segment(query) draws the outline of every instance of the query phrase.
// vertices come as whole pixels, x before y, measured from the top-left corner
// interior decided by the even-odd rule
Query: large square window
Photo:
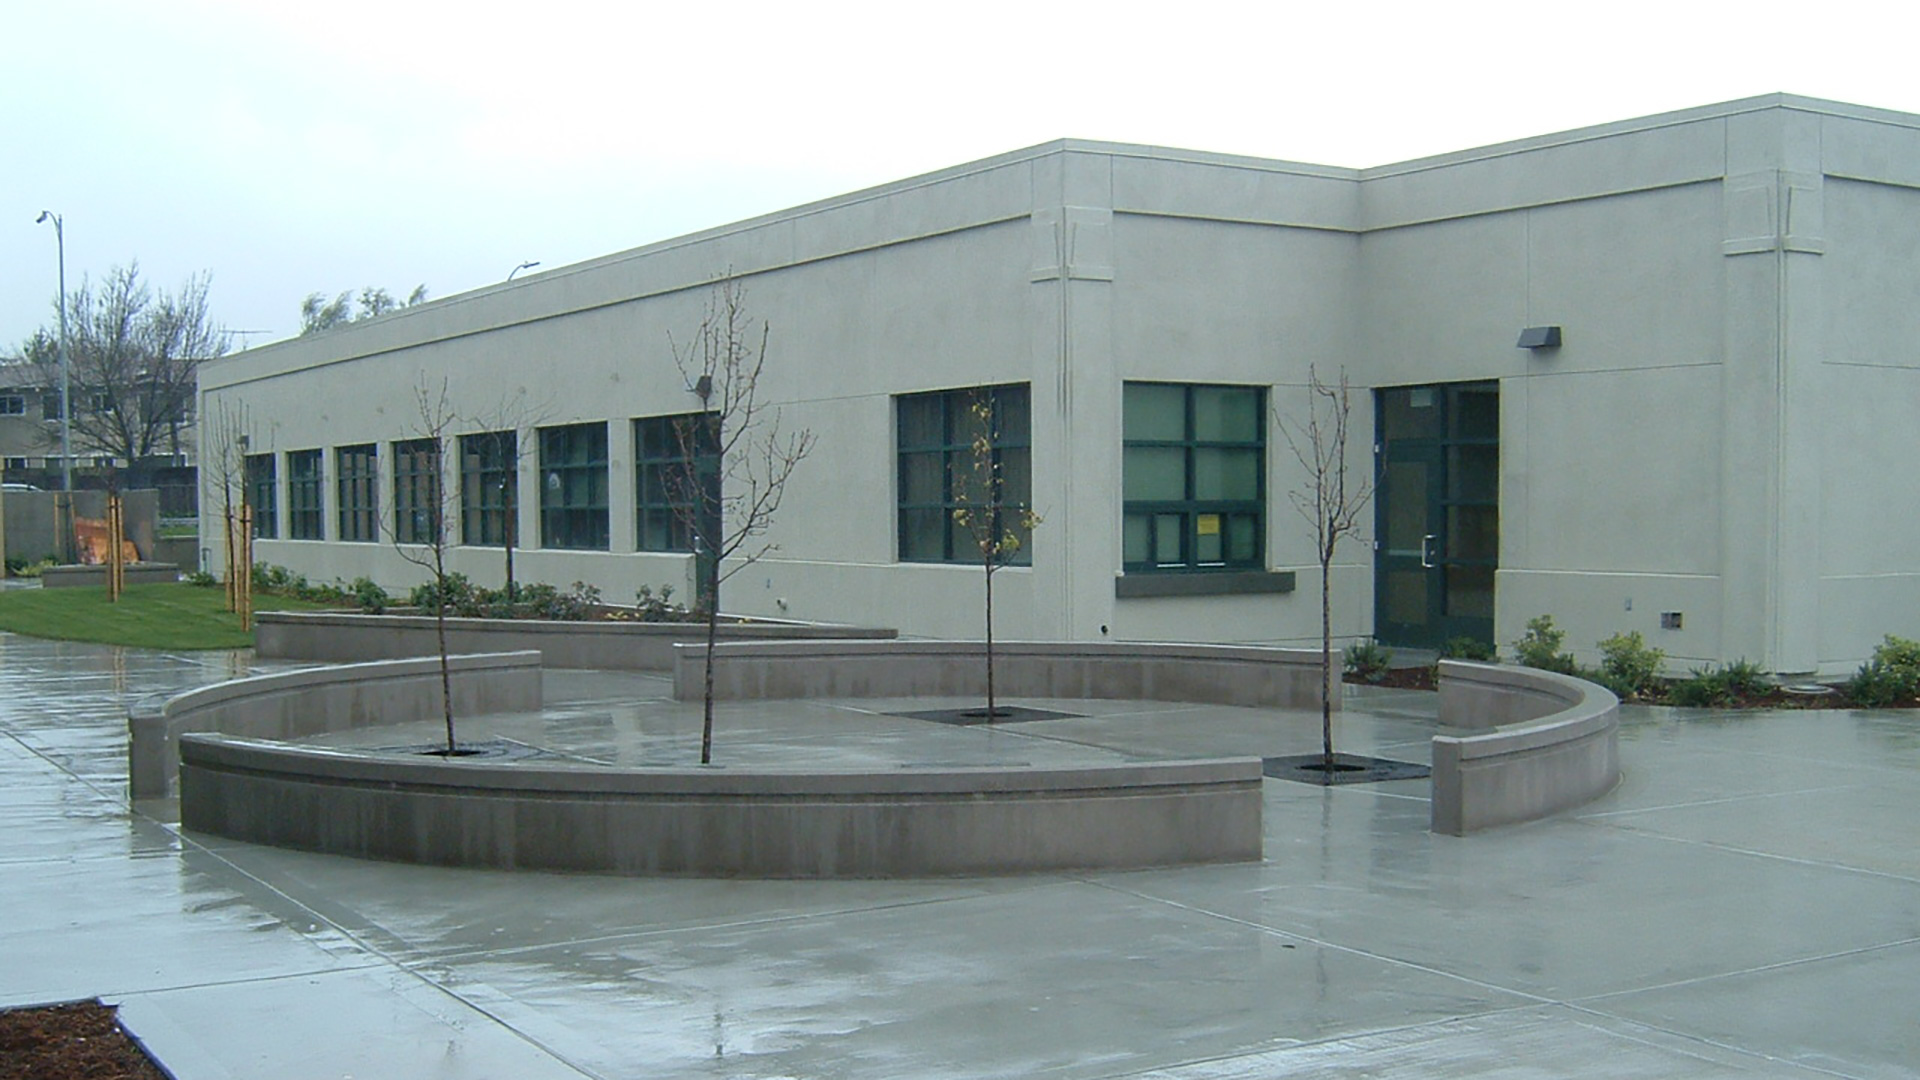
[[[717,413],[692,413],[638,419],[633,421],[636,471],[636,547],[641,551],[694,552],[697,514],[717,517],[720,495]],[[711,537],[719,527],[714,519],[701,529]]]
[[[1123,402],[1123,568],[1127,573],[1198,571],[1259,568],[1264,560],[1266,395],[1262,387],[1143,383],[1126,383]]]
[[[377,448],[373,443],[336,448],[336,497],[338,509],[338,540],[354,542],[372,542],[378,540],[378,489]]]
[[[286,455],[288,479],[288,533],[291,540],[320,540],[324,538],[322,452],[315,449],[291,452]]]
[[[984,536],[999,536],[1010,531],[1019,541],[1019,546],[1004,562],[1030,564],[1030,532],[1023,526],[1024,512],[1031,508],[1031,450],[1029,388],[1025,383],[897,396],[896,400],[898,491],[898,559],[915,562],[979,562],[983,553],[972,531],[955,520],[955,511],[966,508],[988,514]]]
[[[603,422],[542,428],[538,431],[541,481],[541,542],[543,547],[584,550],[607,550],[609,546],[609,482],[607,425]]]
[[[246,456],[244,465],[247,500],[252,516],[252,536],[257,539],[273,539],[277,537],[277,494],[275,456],[270,453]]]
[[[518,439],[515,431],[504,430],[460,436],[461,474],[462,544],[503,547],[517,544]]]
[[[394,538],[398,543],[437,544],[444,540],[440,440],[436,438],[421,438],[392,443],[394,496]]]

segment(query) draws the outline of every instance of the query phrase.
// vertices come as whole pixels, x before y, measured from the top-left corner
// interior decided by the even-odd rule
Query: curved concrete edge
[[[440,662],[438,656],[325,667],[231,680],[175,695],[156,706],[130,710],[128,755],[130,796],[135,799],[163,798],[172,793],[178,773],[177,741],[184,732],[217,732],[244,737],[285,739],[440,716]],[[449,657],[449,680],[455,717],[530,710],[541,708],[543,683],[540,653],[526,651]]]
[[[1539,819],[1583,804],[1611,790],[1619,782],[1618,698],[1608,690],[1585,680],[1535,669],[1443,660],[1440,665],[1441,724],[1478,733],[1435,736],[1432,741],[1432,832],[1459,836],[1495,826]]]
[[[180,740],[182,826],[234,839],[358,857],[481,868],[651,875],[794,878],[907,877],[1122,868],[1260,859],[1262,763],[1252,758],[1068,768],[903,769],[814,773],[703,768],[615,769],[592,766],[478,763],[327,750],[191,733]]]
[[[1011,697],[1157,700],[1318,710],[1330,682],[1334,709],[1340,708],[1337,660],[1330,680],[1322,681],[1319,650],[1240,646],[1155,643],[1000,642],[995,644],[996,693]],[[986,693],[983,642],[897,641],[732,642],[716,647],[714,690],[715,700],[878,697],[974,696]],[[703,646],[688,643],[674,649],[674,697],[686,701],[702,699],[706,664]]]
[[[492,653],[538,649],[546,667],[572,669],[667,671],[673,667],[673,645],[705,638],[703,623],[583,622],[470,618],[446,619],[448,651],[456,653]],[[256,614],[256,655],[266,658],[343,662],[433,656],[439,651],[435,621],[431,616],[371,615],[346,612],[301,612]],[[721,640],[777,640],[822,638],[893,639],[898,632],[890,629],[773,622],[722,625]]]

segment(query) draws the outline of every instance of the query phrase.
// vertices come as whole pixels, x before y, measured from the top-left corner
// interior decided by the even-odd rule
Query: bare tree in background
[[[242,614],[243,630],[250,621],[246,613],[250,603],[251,569],[245,554],[251,549],[237,533],[251,497],[247,489],[246,459],[249,448],[251,419],[245,406],[224,402],[202,419],[199,468],[204,490],[217,494],[221,512],[227,610]]]
[[[74,451],[124,458],[132,474],[130,486],[142,486],[150,458],[183,453],[183,436],[191,426],[199,362],[224,355],[230,349],[230,334],[213,321],[209,308],[210,279],[205,273],[189,277],[177,291],[153,290],[141,279],[138,263],[112,268],[98,286],[85,281],[67,296],[68,352],[73,400],[69,405]],[[23,355],[40,369],[42,385],[59,387],[58,336],[42,328],[22,348]],[[49,440],[58,439],[58,432],[50,429]]]
[[[712,763],[714,662],[721,584],[776,548],[764,539],[780,506],[788,480],[817,442],[811,431],[782,432],[780,410],[761,399],[761,382],[771,331],[764,319],[756,323],[746,312],[743,289],[730,275],[716,283],[693,339],[669,342],[683,380],[702,402],[703,411],[675,425],[683,459],[692,465],[670,477],[678,510],[695,543],[698,606],[706,617],[705,676],[701,764]]]
[[[993,580],[996,571],[1016,556],[1041,518],[1028,507],[1007,501],[1004,468],[1000,450],[1001,435],[1000,422],[990,390],[975,390],[968,407],[972,425],[970,444],[970,475],[954,477],[953,496],[958,505],[952,513],[953,521],[969,534],[983,563],[985,622],[986,722],[991,723],[1003,714],[996,706],[993,619]]]
[[[1321,577],[1321,678],[1323,749],[1322,767],[1329,776],[1335,769],[1332,729],[1332,695],[1337,692],[1332,642],[1330,569],[1340,541],[1360,534],[1362,516],[1375,490],[1371,476],[1350,480],[1347,459],[1351,412],[1350,384],[1343,368],[1335,384],[1324,383],[1310,366],[1307,407],[1303,418],[1278,417],[1285,439],[1306,474],[1306,485],[1288,492],[1295,507],[1312,527]]]
[[[301,335],[306,336],[377,317],[402,308],[411,307],[427,301],[427,288],[421,283],[403,300],[397,299],[383,287],[367,287],[362,289],[356,298],[351,291],[341,292],[331,300],[317,290],[304,298],[300,306]]]

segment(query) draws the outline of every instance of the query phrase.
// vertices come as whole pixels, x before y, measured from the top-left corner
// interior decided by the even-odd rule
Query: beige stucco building
[[[1885,632],[1920,634],[1920,517],[1907,481],[1920,441],[1920,117],[1779,94],[1363,170],[1073,140],[1046,144],[449,298],[330,333],[256,348],[202,367],[202,417],[245,415],[263,524],[256,557],[323,578],[368,574],[394,587],[421,580],[390,536],[419,483],[414,388],[447,382],[466,435],[515,430],[511,459],[472,438],[449,448],[442,481],[465,498],[453,527],[455,567],[486,583],[501,580],[499,480],[513,478],[521,580],[588,581],[619,600],[642,584],[685,587],[690,560],[660,521],[649,432],[700,405],[675,367],[668,337],[694,328],[718,276],[731,273],[772,333],[765,385],[787,424],[818,435],[770,537],[779,550],[728,584],[723,607],[743,613],[891,625],[913,635],[979,636],[980,567],[942,535],[963,390],[993,386],[1005,417],[1029,418],[1006,442],[1042,523],[1023,564],[996,576],[1001,637],[1300,642],[1318,634],[1318,574],[1310,531],[1287,497],[1305,483],[1280,422],[1305,410],[1309,368],[1357,387],[1351,469],[1383,480],[1366,540],[1343,548],[1334,570],[1337,633],[1427,646],[1460,634],[1509,643],[1531,615],[1552,614],[1589,659],[1599,637],[1639,629],[1678,666],[1744,657],[1781,672],[1849,670]]]

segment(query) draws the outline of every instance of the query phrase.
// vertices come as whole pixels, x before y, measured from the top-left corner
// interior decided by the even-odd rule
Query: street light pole
[[[58,252],[60,341],[59,354],[61,373],[61,423],[62,491],[72,492],[71,413],[70,363],[68,344],[68,318],[64,271],[64,234],[62,217],[44,209],[37,218],[36,223],[52,222],[56,232]]]
[[[515,275],[521,271],[537,267],[542,264],[538,261],[527,261],[522,263],[513,269],[506,280],[511,283]]]

